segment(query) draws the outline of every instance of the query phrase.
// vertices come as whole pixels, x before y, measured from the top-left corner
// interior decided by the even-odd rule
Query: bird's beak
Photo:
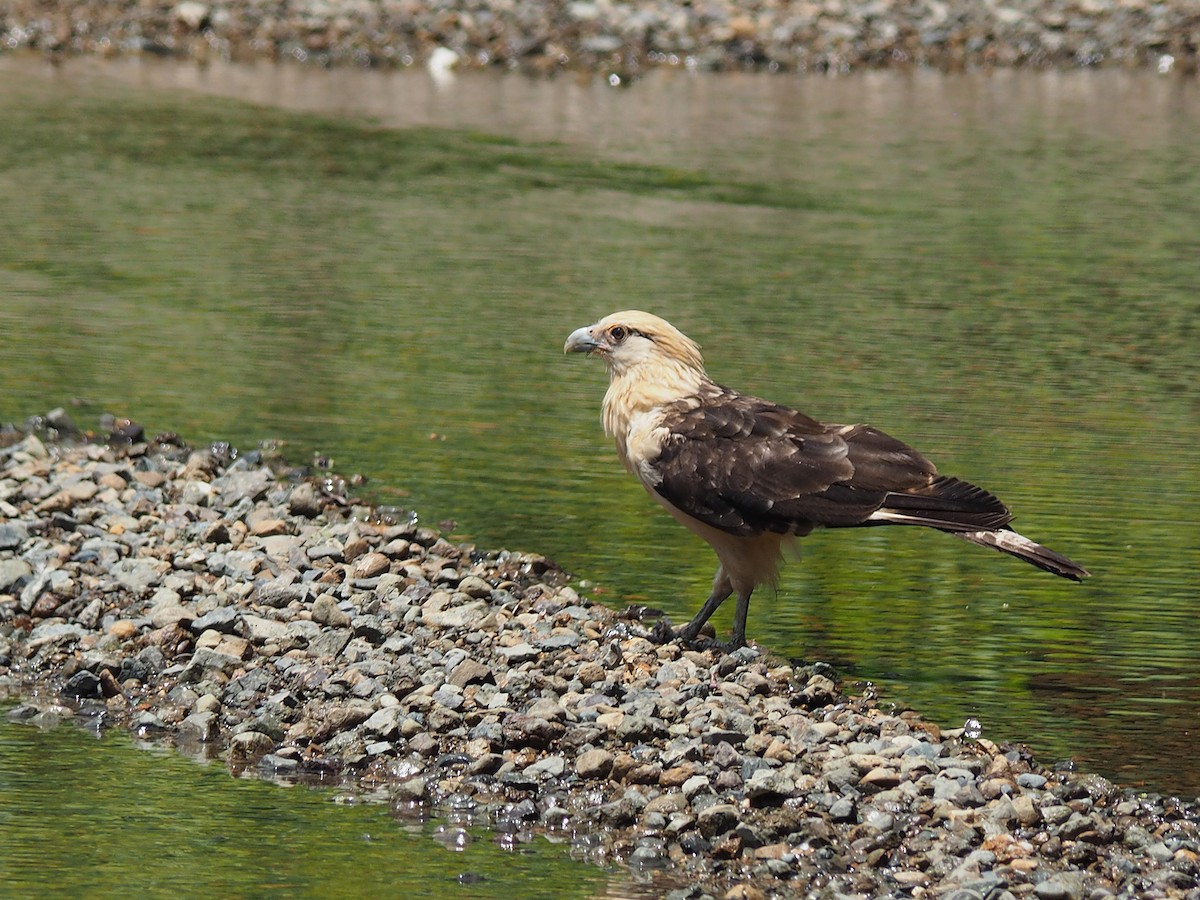
[[[599,348],[599,344],[591,334],[591,325],[577,329],[570,334],[564,346],[564,353],[575,352],[591,353]]]

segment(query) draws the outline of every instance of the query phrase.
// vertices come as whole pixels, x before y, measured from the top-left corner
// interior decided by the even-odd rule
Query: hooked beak
[[[591,353],[598,349],[600,345],[591,334],[591,325],[577,329],[570,334],[564,346],[564,353],[573,352]]]

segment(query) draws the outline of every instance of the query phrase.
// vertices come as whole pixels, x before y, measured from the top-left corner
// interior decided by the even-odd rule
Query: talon
[[[650,638],[656,643],[661,644],[666,644],[675,640],[678,634],[671,626],[666,617],[659,619],[651,630]]]

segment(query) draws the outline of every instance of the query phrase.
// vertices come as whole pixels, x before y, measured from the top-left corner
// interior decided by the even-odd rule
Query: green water
[[[136,749],[126,733],[100,737],[67,724],[48,730],[11,723],[4,714],[0,720],[0,891],[8,897],[62,896],[217,897],[269,896],[481,898],[536,897],[550,899],[596,896],[606,881],[601,871],[567,859],[561,849],[540,838],[504,847],[485,829],[465,823],[422,823],[392,816],[386,804],[353,802],[353,795],[333,788],[283,787],[251,779],[233,779],[220,763],[200,763],[161,749]]]
[[[975,715],[990,739],[1028,742],[1049,761],[1068,757],[1121,783],[1200,793],[1194,750],[1200,699],[1198,500],[1200,495],[1200,84],[1125,73],[674,79],[621,90],[498,79],[522,103],[481,103],[498,81],[465,80],[407,125],[401,95],[371,115],[294,112],[105,78],[0,66],[0,419],[18,420],[64,403],[84,426],[106,409],[196,441],[282,439],[294,459],[327,453],[341,471],[366,473],[370,497],[406,506],[481,546],[543,551],[585,581],[605,603],[648,602],[685,621],[708,592],[711,552],[658,510],[619,467],[597,420],[605,380],[598,362],[560,354],[567,333],[616,309],[641,306],[666,316],[703,344],[715,378],[833,421],[869,421],[925,450],[944,471],[987,485],[1014,508],[1022,531],[1080,560],[1095,576],[1079,586],[938,534],[889,528],[806,538],[778,593],[753,600],[749,636],[786,655],[826,660],[950,728]],[[357,82],[344,107],[370,92]],[[175,802],[194,804],[190,781]]]

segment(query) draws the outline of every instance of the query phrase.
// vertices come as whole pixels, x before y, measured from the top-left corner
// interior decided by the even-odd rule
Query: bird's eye
[[[610,338],[617,343],[624,341],[628,334],[628,329],[622,326],[617,325],[612,327],[609,332]]]

